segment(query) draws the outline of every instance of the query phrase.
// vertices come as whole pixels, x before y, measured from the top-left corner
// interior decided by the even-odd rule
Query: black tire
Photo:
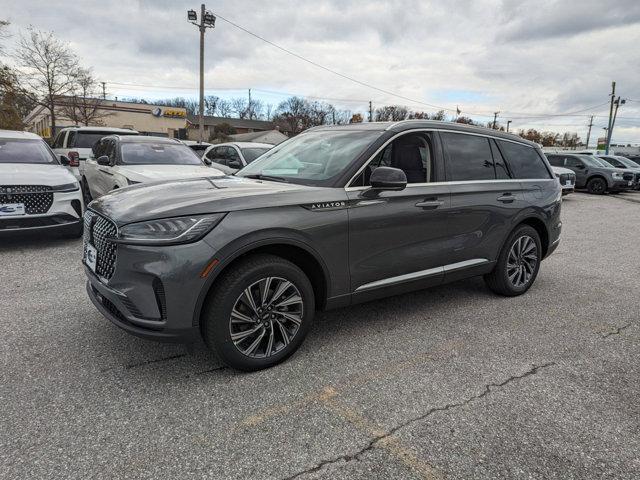
[[[599,177],[596,177],[589,180],[587,184],[587,189],[590,194],[603,195],[607,190],[607,182],[603,179]]]
[[[87,207],[89,203],[93,200],[88,184],[88,183],[85,177],[83,177],[81,186],[84,204],[85,208]]]
[[[520,225],[510,234],[502,248],[495,266],[492,272],[483,277],[488,287],[494,292],[500,295],[509,296],[516,296],[525,293],[535,281],[539,270],[542,254],[540,238],[537,231],[532,227],[528,225]],[[510,260],[510,256],[513,248],[516,248],[516,243],[527,238],[531,239],[535,245],[535,265],[530,270],[527,267],[532,258],[525,258],[521,255],[517,263],[515,262],[516,270],[520,264],[526,270],[523,276],[530,275],[524,283],[520,285],[519,282],[514,282],[510,275],[513,270],[513,264]],[[529,257],[528,252],[526,257]]]
[[[315,311],[315,300],[312,286],[307,276],[294,264],[278,256],[266,254],[255,254],[242,260],[217,279],[204,307],[201,319],[201,329],[204,341],[218,356],[223,363],[238,370],[253,371],[271,367],[285,360],[298,349],[310,329]],[[274,320],[274,315],[281,315],[280,311],[288,312],[289,307],[270,306],[268,313],[265,301],[258,308],[264,311],[260,315],[251,313],[245,292],[258,292],[258,296],[264,298],[263,291],[271,292],[274,296],[269,305],[279,299],[284,303],[285,294],[275,297],[277,287],[269,285],[278,281],[280,285],[293,284],[288,291],[292,297],[301,298],[299,310],[294,312],[301,322],[279,325],[289,321],[284,317]],[[255,337],[248,337],[247,344],[237,338],[251,329],[264,329],[266,337],[259,344],[254,353],[245,354],[240,350],[246,346],[245,353],[262,330],[258,330]],[[232,311],[242,310],[245,318],[250,316],[255,323],[243,322],[232,322]],[[235,344],[231,334],[232,329],[245,329],[235,333]],[[290,333],[291,337],[285,340]]]

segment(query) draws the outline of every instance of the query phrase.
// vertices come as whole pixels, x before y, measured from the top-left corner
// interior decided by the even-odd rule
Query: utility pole
[[[252,117],[252,109],[251,94],[251,90],[249,87],[248,92],[248,110],[249,118],[251,121]]]
[[[610,110],[608,122],[606,141],[605,148],[605,154],[608,155],[609,153],[609,147],[611,135],[612,125],[613,109],[615,98],[615,91],[616,83],[614,80],[612,83],[611,101],[610,104]]]
[[[589,144],[591,131],[593,124],[593,120],[594,116],[592,115],[590,118],[590,122],[588,126],[588,132],[586,140],[586,147],[584,148],[588,149],[589,148]]]
[[[204,142],[204,40],[206,28],[214,28],[216,18],[211,12],[207,11],[204,4],[201,5],[200,19],[200,23],[197,23],[198,18],[196,10],[188,10],[188,21],[198,27],[200,32],[200,80],[199,103],[199,143]]]
[[[494,112],[494,117],[493,124],[492,128],[495,129],[496,129],[496,123],[497,117],[500,112],[498,111],[496,112]]]
[[[372,122],[373,120],[373,116],[372,101],[369,101],[369,122]]]
[[[102,95],[103,99],[106,99],[106,82],[103,81],[101,82],[102,86]]]
[[[618,97],[615,101],[615,108],[610,128],[608,132],[608,138],[607,147],[609,147],[612,137],[613,130],[615,125],[615,123],[617,116],[617,112],[620,104],[624,104],[626,103],[626,99],[621,99],[619,95]]]
[[[508,120],[507,122],[506,129],[507,134],[509,131],[509,127],[511,122],[512,124],[512,120]]]

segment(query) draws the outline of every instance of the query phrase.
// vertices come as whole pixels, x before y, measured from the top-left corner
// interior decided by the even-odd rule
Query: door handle
[[[416,203],[415,206],[419,208],[428,209],[435,209],[443,205],[444,203],[443,201],[434,199],[427,199],[423,201]]]
[[[510,203],[514,202],[515,198],[510,192],[507,192],[497,198],[497,200],[503,203]]]

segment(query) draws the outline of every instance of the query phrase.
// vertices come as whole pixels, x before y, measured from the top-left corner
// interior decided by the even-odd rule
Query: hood
[[[228,176],[220,178],[203,178],[156,182],[138,185],[116,190],[90,203],[91,209],[112,219],[118,226],[139,221],[185,215],[191,215],[259,208],[265,208],[270,206],[312,202],[319,195],[317,191],[325,191],[330,189]]]
[[[74,175],[66,168],[58,164],[39,164],[17,163],[0,163],[0,184],[5,185],[43,185],[52,186],[72,183],[77,181]]]
[[[204,165],[155,165],[125,165],[119,167],[119,172],[127,178],[136,182],[148,182],[160,180],[166,180],[190,178],[215,177],[223,177],[224,173],[214,168],[208,167]]]
[[[564,174],[571,174],[575,175],[575,172],[572,170],[562,167],[551,166],[554,173],[559,175]]]

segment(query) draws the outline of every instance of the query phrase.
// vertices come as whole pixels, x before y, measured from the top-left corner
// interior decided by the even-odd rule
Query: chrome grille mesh
[[[0,203],[7,204],[21,203],[24,204],[26,214],[43,214],[48,212],[53,202],[53,193],[50,186],[34,185],[0,185]]]
[[[112,221],[87,209],[84,216],[84,224],[83,245],[84,253],[83,258],[86,257],[87,244],[91,244],[97,250],[96,274],[109,280],[114,273],[117,255],[117,244],[108,240],[108,237],[117,237],[117,228]]]

